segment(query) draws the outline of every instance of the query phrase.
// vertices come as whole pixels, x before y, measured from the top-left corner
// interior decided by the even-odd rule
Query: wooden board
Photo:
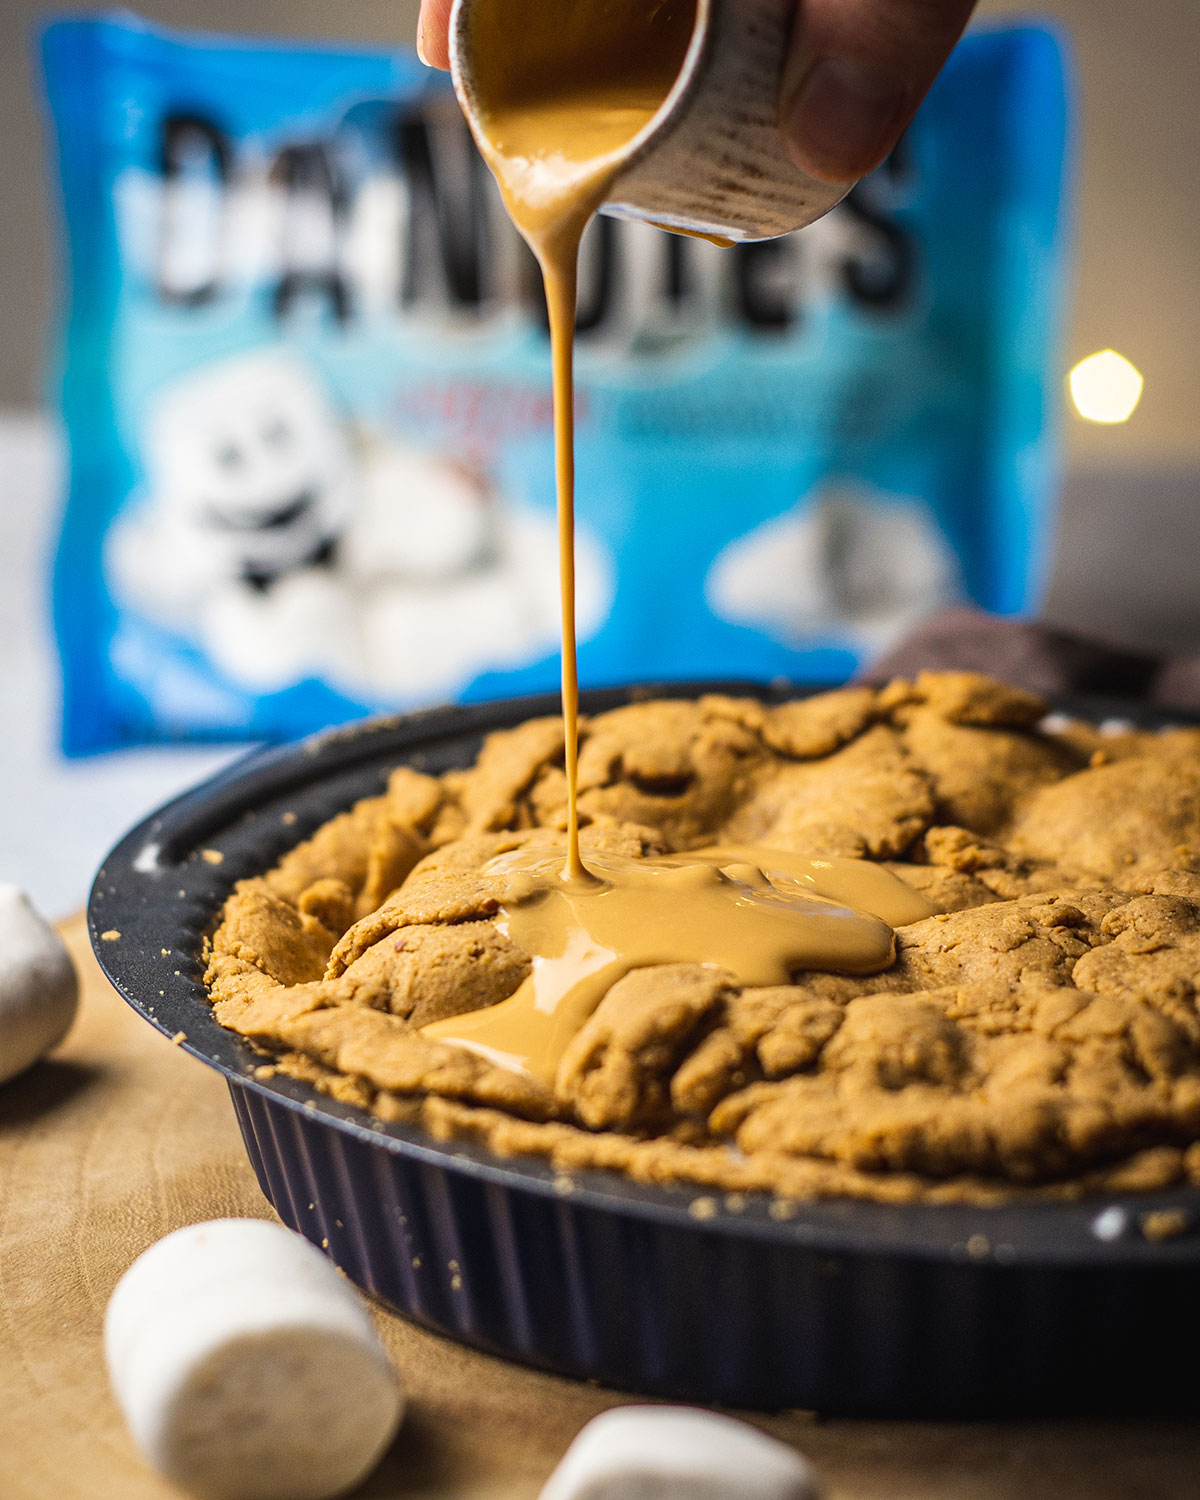
[[[0,1496],[10,1500],[163,1500],[177,1494],[141,1465],[108,1391],[100,1343],[104,1306],[116,1278],[145,1247],[182,1224],[227,1215],[271,1216],[246,1162],[223,1080],[154,1033],[112,994],[90,956],[81,919],[64,928],[84,980],[80,1021],[57,1055],[0,1091]],[[799,1415],[755,1420],[801,1447],[821,1471],[829,1500],[1188,1500],[1200,1492],[1200,1427],[1178,1422],[934,1424],[821,1421]],[[410,1393],[409,1417],[381,1468],[360,1494],[381,1500],[532,1500],[575,1432],[590,1416],[624,1399],[607,1391],[531,1372],[466,1350],[379,1311],[380,1328]]]

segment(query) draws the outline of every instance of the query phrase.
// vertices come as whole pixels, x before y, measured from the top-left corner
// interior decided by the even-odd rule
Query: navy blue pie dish
[[[152,814],[116,845],[96,877],[87,914],[96,958],[120,995],[151,1024],[226,1079],[249,1157],[263,1192],[284,1222],[318,1245],[360,1286],[417,1323],[496,1355],[648,1395],[761,1409],[803,1408],[838,1414],[945,1417],[1191,1408],[1200,1389],[1200,1189],[990,1207],[826,1201],[797,1205],[787,1218],[763,1195],[696,1217],[697,1188],[645,1186],[613,1173],[575,1172],[567,1182],[541,1159],[502,1159],[469,1143],[439,1143],[417,1128],[383,1122],[284,1075],[255,1078],[262,1056],[214,1020],[203,988],[201,948],[236,880],[261,873],[333,815],[383,788],[389,771],[402,762],[432,773],[471,764],[485,734],[558,709],[557,696],[508,700],[364,722],[251,756]],[[586,692],[583,711],[597,713],[636,697],[732,691],[778,701],[804,693],[795,686],[712,683]],[[1171,1209],[1182,1232],[1156,1242],[1140,1230],[1146,1213]],[[1104,718],[1112,703],[1059,704],[1079,717]]]

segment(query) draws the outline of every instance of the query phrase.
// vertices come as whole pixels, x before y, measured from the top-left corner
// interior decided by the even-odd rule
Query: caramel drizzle
[[[423,1027],[425,1036],[466,1047],[489,1060],[551,1083],[571,1042],[608,990],[634,967],[685,962],[716,965],[749,985],[787,984],[800,969],[830,969],[863,975],[885,968],[894,957],[894,928],[930,916],[933,908],[892,873],[868,862],[846,859],[810,859],[790,852],[730,846],[646,859],[590,853],[589,880],[579,883],[561,880],[561,848],[535,843],[494,858],[483,872],[494,879],[501,910],[493,921],[514,943],[532,955],[532,973],[509,999],[487,1008]]]

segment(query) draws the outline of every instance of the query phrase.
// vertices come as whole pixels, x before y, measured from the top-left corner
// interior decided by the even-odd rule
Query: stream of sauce
[[[680,73],[696,22],[696,0],[575,0],[564,6],[533,2],[522,13],[519,47],[513,44],[511,4],[473,0],[470,37],[479,146],[496,177],[509,214],[537,257],[544,280],[551,338],[562,615],[562,694],[568,803],[566,850],[541,843],[501,856],[487,867],[502,894],[497,926],[533,957],[533,973],[510,999],[480,1011],[434,1023],[423,1032],[552,1082],[566,1047],[611,985],[635,967],[672,962],[715,963],[751,985],[786,983],[802,967],[866,974],[886,967],[893,957],[893,927],[931,915],[929,904],[890,873],[863,861],[819,860],[759,848],[715,848],[652,860],[580,854],[578,809],[578,689],[575,622],[573,349],[578,253],[584,231],[620,172],[626,150],[661,108]]]
[[[585,883],[590,877],[580,855],[577,802],[578,690],[575,619],[574,422],[573,350],[579,244],[620,169],[626,148],[661,108],[682,68],[695,23],[695,0],[578,0],[566,6],[532,3],[522,15],[520,45],[512,45],[512,6],[477,0],[471,11],[471,47],[480,120],[479,145],[498,182],[508,213],[538,259],[544,281],[551,339],[561,597],[562,690],[569,817],[567,863],[569,879]]]

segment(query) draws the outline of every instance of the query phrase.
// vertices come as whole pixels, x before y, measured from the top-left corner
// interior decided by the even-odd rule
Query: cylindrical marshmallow
[[[109,1301],[104,1336],[110,1379],[132,1434],[147,1459],[169,1480],[205,1500],[325,1500],[355,1487],[375,1467],[397,1430],[405,1404],[398,1380],[361,1299],[327,1259],[303,1238],[272,1222],[230,1219],[192,1225],[172,1233],[146,1251],[121,1278]]]
[[[0,1083],[4,1083],[29,1067],[65,1036],[75,1018],[79,986],[72,960],[60,936],[33,908],[24,892],[14,885],[0,884]]]
[[[597,1417],[582,1429],[541,1492],[540,1500],[816,1500],[817,1486],[809,1463],[793,1449],[745,1423],[700,1409],[647,1406],[618,1407]]]

